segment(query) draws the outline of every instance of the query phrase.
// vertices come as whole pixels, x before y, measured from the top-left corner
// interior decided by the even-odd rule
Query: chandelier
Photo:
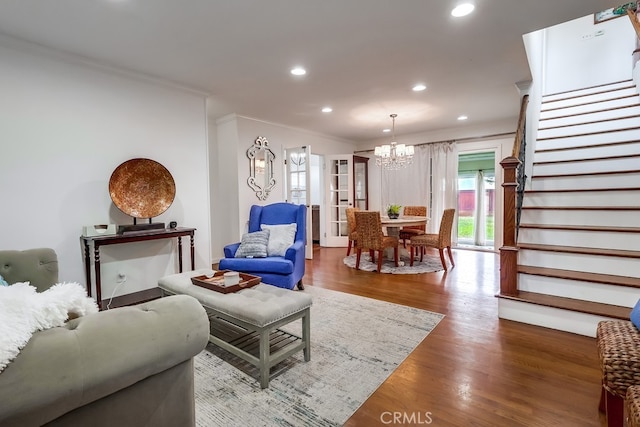
[[[395,119],[398,114],[391,114],[392,122],[392,139],[390,143],[380,146],[376,146],[374,152],[376,159],[376,165],[384,168],[388,170],[396,170],[405,167],[413,162],[414,150],[414,145],[397,144],[395,140]]]

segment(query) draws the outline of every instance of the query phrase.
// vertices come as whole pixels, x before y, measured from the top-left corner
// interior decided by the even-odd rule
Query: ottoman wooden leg
[[[269,384],[270,368],[270,343],[269,345],[270,330],[267,328],[263,328],[259,333],[260,337],[259,348],[260,357],[259,358],[259,366],[260,384],[262,389],[267,388]]]
[[[310,310],[308,307],[305,314],[302,318],[302,338],[305,344],[303,352],[305,362],[310,361]]]

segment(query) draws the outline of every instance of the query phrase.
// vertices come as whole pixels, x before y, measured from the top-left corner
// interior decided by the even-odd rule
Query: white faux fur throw
[[[59,283],[40,293],[36,292],[36,288],[26,282],[14,284],[10,286],[0,286],[0,373],[17,356],[22,348],[27,344],[33,333],[38,331],[63,325],[70,316],[77,317],[98,312],[98,307],[94,300],[86,295],[85,289],[79,283]]]

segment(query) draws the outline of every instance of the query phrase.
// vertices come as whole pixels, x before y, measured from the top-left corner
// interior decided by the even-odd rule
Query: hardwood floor
[[[605,426],[604,417],[597,411],[600,392],[600,377],[595,339],[500,319],[497,314],[498,254],[454,249],[455,268],[450,271],[416,275],[379,274],[354,270],[342,264],[347,248],[315,248],[313,261],[308,261],[304,286],[316,286],[424,309],[447,315],[440,323],[347,422],[346,426],[403,425],[466,426]]]

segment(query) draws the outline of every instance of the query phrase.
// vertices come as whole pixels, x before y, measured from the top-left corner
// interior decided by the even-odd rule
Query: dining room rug
[[[211,344],[195,357],[195,397],[197,426],[341,426],[391,374],[444,317],[444,315],[410,307],[306,285],[304,292],[311,294],[314,300],[311,309],[311,360],[305,363],[301,351],[274,367],[268,389],[261,389],[257,377],[257,370],[249,364]],[[301,330],[301,320],[280,328],[299,335]]]
[[[395,267],[393,260],[383,259],[381,273],[400,274],[414,274],[429,273],[444,270],[439,256],[435,256],[424,254],[422,263],[418,260],[414,260],[414,265],[410,267],[410,260],[409,255],[400,255],[399,260],[399,266]],[[373,263],[368,253],[362,253],[360,263],[360,270],[367,271],[377,271],[377,263]],[[356,259],[356,255],[353,254],[343,259],[344,264],[355,269]]]

